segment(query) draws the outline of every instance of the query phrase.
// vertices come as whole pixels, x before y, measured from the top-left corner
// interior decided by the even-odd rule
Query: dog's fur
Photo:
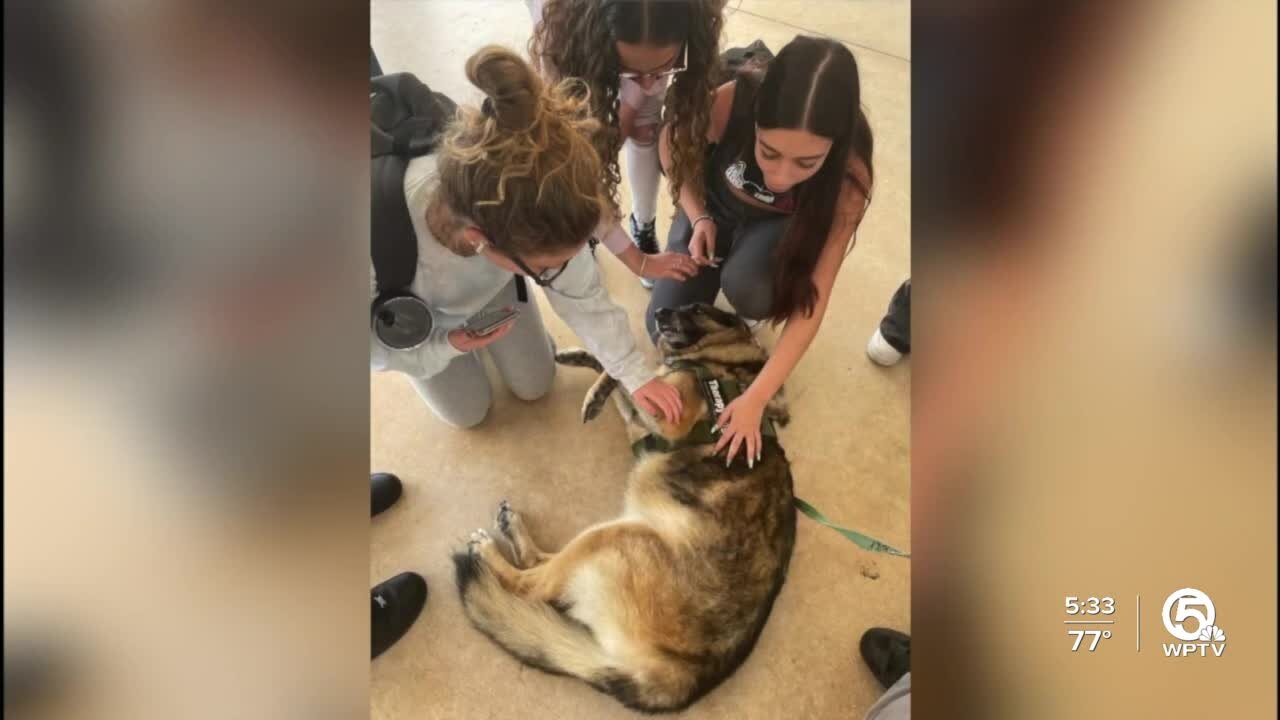
[[[751,468],[741,454],[729,468],[710,446],[696,446],[640,457],[629,476],[623,516],[587,529],[556,554],[541,550],[530,536],[522,517],[503,501],[496,516],[496,533],[509,544],[510,562],[488,532],[476,530],[466,548],[454,555],[458,588],[469,620],[480,630],[521,661],[546,671],[578,677],[633,709],[648,712],[675,711],[688,706],[730,676],[752,651],[785,579],[794,544],[796,520],[789,463],[776,440],[765,437],[761,460]],[[670,369],[670,363],[683,358],[703,364],[716,378],[735,378],[746,388],[767,358],[739,317],[704,304],[659,312],[659,343],[666,365],[662,380],[680,390],[685,411],[674,424],[636,410],[626,393],[612,393],[617,383],[603,374],[592,388],[584,407],[584,422],[596,416],[610,394],[614,395],[633,441],[653,431],[676,442],[710,412],[692,371]],[[585,351],[566,351],[556,356],[560,363],[602,369]],[[788,419],[779,399],[766,408],[766,415],[783,425]]]

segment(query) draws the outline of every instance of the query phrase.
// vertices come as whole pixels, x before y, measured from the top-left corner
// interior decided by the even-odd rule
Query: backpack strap
[[[456,110],[454,103],[446,96],[433,92],[410,72],[371,77],[371,255],[374,266],[378,296],[375,305],[389,298],[406,293],[417,272],[417,239],[404,190],[404,178],[410,159],[428,154],[435,148],[441,134]]]
[[[416,274],[418,255],[417,239],[404,190],[404,178],[408,162],[405,158],[392,154],[372,159],[371,168],[371,255],[375,271],[378,302],[405,291],[412,283]]]

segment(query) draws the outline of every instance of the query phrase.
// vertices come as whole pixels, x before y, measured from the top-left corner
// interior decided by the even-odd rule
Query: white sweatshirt
[[[460,257],[443,246],[432,235],[426,223],[426,213],[437,164],[434,154],[410,160],[404,179],[406,199],[418,240],[418,267],[411,290],[431,308],[433,329],[426,343],[410,351],[390,350],[380,343],[370,328],[371,368],[376,371],[396,370],[424,380],[444,370],[450,361],[463,354],[447,341],[447,332],[460,327],[483,308],[513,279],[511,273],[495,266],[482,256]],[[600,360],[607,372],[631,393],[655,377],[655,370],[638,348],[625,311],[610,300],[601,280],[597,264],[586,246],[544,293],[553,309],[579,337],[588,351]],[[377,295],[371,262],[371,300]]]

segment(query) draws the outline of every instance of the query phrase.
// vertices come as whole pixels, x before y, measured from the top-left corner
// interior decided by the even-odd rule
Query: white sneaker
[[[881,366],[888,367],[893,366],[901,360],[902,354],[890,345],[878,328],[867,344],[866,353],[873,362]]]

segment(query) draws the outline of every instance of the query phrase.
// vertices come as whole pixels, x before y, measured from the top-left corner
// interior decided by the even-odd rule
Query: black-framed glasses
[[[641,81],[647,78],[651,78],[655,81],[659,81],[664,79],[673,77],[683,72],[687,69],[687,59],[688,45],[685,43],[681,52],[681,58],[676,66],[664,71],[656,72],[635,72],[627,71],[619,72],[619,78]]]
[[[539,273],[534,271],[517,255],[503,249],[486,237],[486,242],[476,248],[482,252],[486,249],[490,249],[506,258],[516,265],[522,273],[540,287],[553,289],[550,285],[564,273],[573,257],[569,258],[557,268],[549,268]],[[483,232],[476,226],[477,232]]]

